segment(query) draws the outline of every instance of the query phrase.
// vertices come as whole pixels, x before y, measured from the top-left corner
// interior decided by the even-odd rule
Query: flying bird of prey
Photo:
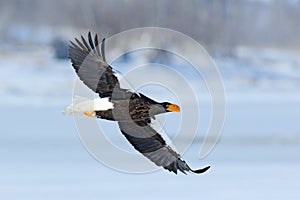
[[[159,133],[151,127],[151,122],[156,115],[168,112],[180,112],[180,106],[167,102],[158,102],[148,97],[143,94],[134,92],[128,89],[121,88],[120,83],[113,68],[106,62],[105,55],[105,38],[103,40],[100,47],[97,33],[93,38],[89,31],[87,41],[82,35],[80,39],[75,38],[74,42],[70,41],[69,55],[74,69],[76,73],[86,86],[98,94],[100,98],[95,100],[93,109],[89,109],[81,105],[73,105],[72,109],[76,109],[86,116],[96,118],[117,121],[121,132],[133,147],[142,154],[157,165],[177,174],[178,170],[185,174],[189,172],[200,174],[208,170],[211,166],[196,170],[191,169],[178,153],[173,150],[165,141]]]

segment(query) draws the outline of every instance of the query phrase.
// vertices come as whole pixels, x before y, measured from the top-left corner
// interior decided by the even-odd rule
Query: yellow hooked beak
[[[180,107],[179,106],[175,104],[172,104],[167,106],[167,110],[171,112],[180,112]]]

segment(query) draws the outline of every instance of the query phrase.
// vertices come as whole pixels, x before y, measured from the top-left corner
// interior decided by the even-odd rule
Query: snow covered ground
[[[214,57],[224,79],[227,98],[227,114],[222,137],[212,152],[206,158],[199,160],[198,153],[202,142],[197,139],[183,157],[195,168],[209,165],[213,166],[208,173],[201,175],[174,175],[162,170],[157,172],[139,175],[122,173],[106,167],[92,158],[82,145],[77,134],[72,117],[62,115],[61,111],[70,103],[75,76],[69,61],[61,61],[53,59],[53,51],[46,46],[27,48],[23,51],[0,49],[0,110],[1,127],[0,140],[0,199],[73,199],[163,199],[167,198],[182,199],[300,199],[299,187],[300,147],[300,58],[298,52],[282,51],[274,49],[265,50],[249,48],[238,48],[231,57]],[[130,150],[131,146],[120,136],[116,142]],[[209,115],[209,110],[204,109],[200,111],[203,116]],[[119,130],[111,128],[112,132],[117,136]],[[158,91],[153,97],[164,96]],[[210,118],[204,118],[203,124],[207,123]],[[118,158],[122,163],[130,161]]]
[[[0,155],[1,159],[0,174],[0,195],[2,199],[26,199],[30,200],[47,199],[142,199],[163,199],[167,198],[178,199],[197,199],[201,198],[210,199],[300,199],[299,189],[300,145],[299,141],[288,137],[281,140],[268,140],[266,135],[264,140],[255,139],[243,140],[225,140],[233,129],[241,131],[245,128],[254,135],[264,134],[265,130],[259,131],[259,127],[254,127],[253,132],[249,129],[256,124],[251,124],[241,129],[234,119],[229,119],[225,128],[222,139],[211,154],[205,160],[199,160],[197,156],[200,144],[195,142],[184,156],[192,167],[201,167],[209,164],[213,167],[208,172],[202,175],[174,175],[162,170],[157,172],[146,174],[130,174],[122,173],[106,167],[92,158],[81,144],[74,127],[73,119],[60,114],[60,108],[49,107],[35,108],[28,107],[18,108],[1,108],[1,116]],[[284,125],[292,124],[289,119],[282,119]],[[243,119],[237,122],[244,123],[250,119]],[[246,114],[255,115],[254,110]],[[120,160],[120,162],[131,162],[128,160]],[[239,110],[233,108],[233,113]],[[106,147],[102,146],[104,152]],[[131,163],[137,165],[140,163]],[[273,126],[277,126],[275,122]]]

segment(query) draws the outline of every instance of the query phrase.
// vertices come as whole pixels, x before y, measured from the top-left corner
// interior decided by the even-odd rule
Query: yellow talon
[[[84,115],[88,117],[95,118],[96,118],[96,112],[93,110],[89,111],[84,112]]]

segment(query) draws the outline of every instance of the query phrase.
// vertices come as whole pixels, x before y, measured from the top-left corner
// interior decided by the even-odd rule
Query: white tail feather
[[[109,100],[109,98],[96,98],[98,99],[91,100],[87,100],[74,104],[69,105],[63,113],[63,114],[68,115],[84,115],[84,112],[89,111],[104,111],[109,109],[113,109],[113,102],[112,104]]]

